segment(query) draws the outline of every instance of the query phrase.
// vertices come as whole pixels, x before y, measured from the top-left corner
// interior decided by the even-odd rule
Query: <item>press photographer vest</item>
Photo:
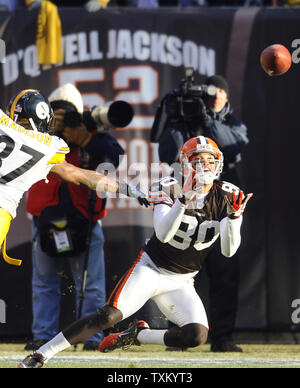
[[[34,216],[38,216],[45,207],[57,205],[59,202],[59,190],[63,181],[50,174],[46,178],[50,181],[46,184],[44,180],[39,181],[30,188],[28,192],[26,207],[27,212]],[[69,193],[72,202],[74,206],[85,218],[89,219],[89,208],[88,203],[90,190],[82,186],[67,183]],[[107,213],[104,201],[100,198],[97,197],[94,209],[94,222],[105,217]],[[79,167],[78,147],[76,147],[70,150],[72,151],[66,157],[67,162]]]

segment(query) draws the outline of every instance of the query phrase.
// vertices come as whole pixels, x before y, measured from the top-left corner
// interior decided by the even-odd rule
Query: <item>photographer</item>
[[[182,145],[191,137],[202,135],[213,139],[219,146],[224,156],[224,167],[220,179],[241,186],[236,169],[237,163],[241,161],[241,153],[244,147],[248,143],[247,130],[246,126],[234,117],[228,100],[229,88],[227,81],[221,75],[215,75],[207,78],[202,86],[195,85],[192,69],[187,69],[185,78],[177,90],[171,91],[163,100],[160,106],[152,129],[151,140],[159,142],[159,153],[160,161],[170,165],[177,162]],[[239,352],[243,350],[234,344],[232,336],[236,316],[238,300],[239,262],[238,253],[233,256],[230,261],[225,261],[220,258],[220,251],[217,246],[209,255],[205,262],[205,266],[209,279],[210,313],[210,328],[211,350],[224,352],[229,351]],[[159,122],[164,103],[167,117],[162,134],[158,134]]]
[[[165,104],[167,119],[162,133],[159,139],[159,153],[160,161],[171,164],[178,161],[180,149],[185,142],[192,137],[202,135],[212,138],[220,147],[224,155],[224,166],[222,180],[228,179],[236,184],[238,179],[235,169],[236,165],[241,159],[241,152],[245,145],[249,142],[245,125],[234,117],[228,100],[229,92],[229,87],[226,80],[221,76],[215,75],[207,78],[204,84],[200,87],[194,87],[193,82],[193,78],[184,80],[180,89],[170,92],[166,97]],[[210,95],[207,92],[207,86],[214,86],[215,89],[211,88]]]
[[[103,248],[104,238],[101,223],[101,219],[106,216],[105,200],[98,197],[85,187],[69,184],[58,179],[54,176],[48,176],[48,183],[41,181],[37,182],[28,192],[27,204],[27,212],[33,216],[33,246],[32,250],[33,266],[32,294],[33,314],[33,323],[32,327],[33,341],[26,345],[25,350],[34,350],[54,336],[59,330],[61,292],[60,291],[63,270],[70,267],[76,288],[77,316],[80,309],[82,317],[97,311],[106,302],[104,252]],[[97,133],[97,126],[89,112],[83,112],[83,103],[81,93],[71,84],[66,84],[50,93],[49,100],[56,116],[55,129],[55,134],[67,142],[71,150],[65,159],[70,163],[81,168],[88,168],[94,171],[100,163],[108,162],[117,167],[124,152],[113,136],[105,132]],[[96,350],[104,334],[100,332],[95,334],[85,342],[83,350]]]

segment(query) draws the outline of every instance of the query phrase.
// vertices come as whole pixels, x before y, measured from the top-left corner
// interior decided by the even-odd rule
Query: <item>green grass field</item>
[[[91,352],[83,351],[80,344],[75,352],[73,347],[60,353],[48,362],[45,368],[113,368],[112,372],[117,368],[217,368],[300,368],[300,345],[289,344],[271,345],[260,344],[254,345],[250,345],[242,344],[243,353],[211,353],[209,345],[204,345],[200,347],[183,351],[165,351],[165,346],[155,345],[151,345],[133,346],[126,350],[116,350],[110,353]],[[2,343],[0,346],[0,368],[16,368],[18,364],[28,353],[24,349],[25,344],[8,344]]]

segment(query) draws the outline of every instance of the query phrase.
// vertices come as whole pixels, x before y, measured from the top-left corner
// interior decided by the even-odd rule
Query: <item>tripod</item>
[[[94,191],[90,191],[89,204],[89,213],[90,213],[89,217],[88,230],[86,242],[86,247],[84,260],[83,271],[81,282],[81,287],[79,295],[79,304],[77,316],[78,321],[81,317],[84,298],[86,286],[87,274],[88,265],[90,248],[93,225],[94,208],[96,200],[96,192]],[[77,348],[77,344],[74,345],[75,352]]]

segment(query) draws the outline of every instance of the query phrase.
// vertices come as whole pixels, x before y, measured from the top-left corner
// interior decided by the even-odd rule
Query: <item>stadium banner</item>
[[[4,109],[12,95],[25,88],[36,88],[49,95],[52,90],[68,82],[75,84],[82,94],[86,106],[104,105],[117,100],[128,101],[134,108],[134,119],[125,129],[115,128],[110,131],[120,142],[126,153],[118,171],[118,177],[141,183],[141,189],[147,193],[149,182],[169,172],[169,168],[159,163],[157,144],[150,142],[150,132],[158,105],[166,93],[180,85],[186,67],[194,67],[196,84],[201,84],[208,75],[223,74],[229,82],[231,103],[236,114],[247,126],[250,143],[245,149],[239,171],[244,190],[255,193],[245,214],[242,232],[239,308],[236,327],[240,329],[298,328],[291,320],[291,302],[300,297],[298,282],[300,266],[297,256],[299,240],[297,233],[298,208],[293,205],[293,193],[282,189],[283,182],[294,178],[298,164],[296,145],[300,133],[295,119],[296,105],[296,69],[290,70],[284,77],[270,78],[260,68],[259,55],[263,48],[272,43],[279,42],[291,48],[292,41],[300,37],[299,17],[300,11],[296,9],[240,8],[212,8],[200,7],[196,9],[167,9],[149,10],[108,8],[95,13],[89,13],[83,9],[59,9],[63,33],[63,62],[53,66],[38,66],[36,42],[37,12],[24,11],[12,13],[1,37],[6,43],[6,56],[0,70],[1,95],[0,106]],[[31,224],[25,209],[26,196],[22,201],[8,236],[7,242],[10,254],[21,255],[24,260],[22,269],[9,267],[6,263],[0,263],[0,298],[6,306],[6,323],[0,323],[0,336],[22,336],[30,334],[31,316],[31,255]],[[103,221],[106,242],[107,286],[109,292],[122,273],[135,258],[144,242],[152,233],[152,210],[140,207],[136,200],[107,198],[108,215]],[[205,278],[199,292],[206,303],[208,293]],[[153,324],[162,322],[160,314],[152,308]],[[6,20],[8,14],[0,12],[0,23]],[[287,163],[282,163],[282,152],[289,159]],[[286,147],[280,146],[286,133]],[[283,198],[290,194],[289,201]],[[24,316],[23,322],[18,318]]]

